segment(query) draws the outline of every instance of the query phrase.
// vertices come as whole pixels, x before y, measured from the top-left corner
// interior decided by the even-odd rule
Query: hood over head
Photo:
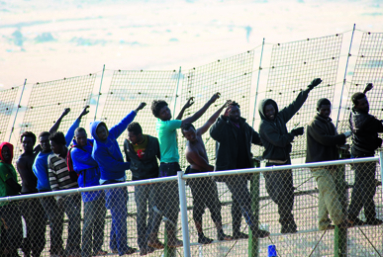
[[[263,99],[259,104],[258,108],[259,114],[261,118],[261,120],[268,120],[265,115],[264,112],[265,106],[271,104],[274,106],[275,110],[275,117],[277,116],[279,111],[277,103],[272,99]]]
[[[7,142],[2,142],[0,145],[0,159],[5,163],[12,164],[13,156],[13,145]],[[2,149],[4,146],[8,146],[8,147],[10,151],[11,157],[9,161],[7,162],[6,163],[3,159],[2,153]]]
[[[102,124],[106,126],[106,124],[104,122],[100,121],[93,121],[95,122],[91,122],[90,127],[91,134],[93,138],[97,141],[101,141],[97,135],[96,131],[98,126]]]

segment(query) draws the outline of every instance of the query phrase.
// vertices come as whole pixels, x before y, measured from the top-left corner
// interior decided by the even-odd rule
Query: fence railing
[[[145,253],[155,256],[267,256],[267,245],[275,245],[279,256],[383,256],[383,225],[365,224],[355,224],[348,228],[344,222],[347,214],[353,213],[361,220],[368,223],[375,218],[383,219],[383,194],[381,186],[383,171],[383,153],[378,157],[351,159],[326,162],[273,166],[250,169],[184,174],[181,170],[177,176],[73,189],[0,198],[0,212],[2,224],[1,250],[35,251],[44,256],[50,251],[50,255],[84,256],[101,255],[103,249],[111,255],[121,255],[121,243],[140,249],[141,256]],[[183,248],[176,248],[178,243],[175,239],[178,231],[182,231]],[[366,177],[368,172],[373,173],[369,181],[360,184],[358,173]],[[270,235],[260,239],[260,230],[270,231]],[[159,247],[158,240],[164,243],[164,249],[157,249],[152,246]],[[367,204],[372,198],[375,203],[372,214],[371,206]],[[375,193],[367,196],[368,187]],[[109,211],[105,211],[105,202]],[[48,224],[44,214],[48,215]],[[120,236],[126,232],[126,238]]]

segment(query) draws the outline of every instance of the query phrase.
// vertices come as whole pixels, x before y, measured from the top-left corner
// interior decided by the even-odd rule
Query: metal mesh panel
[[[21,125],[20,134],[26,131],[31,131],[38,136],[41,132],[49,130],[60,116],[66,107],[71,109],[69,114],[62,120],[59,130],[65,132],[79,115],[82,109],[90,103],[91,96],[97,74],[90,74],[87,75],[34,84],[32,89],[23,120]],[[19,139],[15,151],[15,161],[21,152],[21,151]],[[79,126],[88,126],[84,118]]]
[[[152,101],[162,99],[168,102],[170,110],[172,108],[171,104],[174,99],[175,91],[178,80],[179,73],[175,71],[127,71],[119,70],[114,72],[103,111],[101,119],[106,122],[109,128],[116,124],[132,110],[136,108],[141,102],[146,102],[147,106],[142,110],[138,114],[134,121],[139,122],[144,132],[142,133],[157,136],[156,127],[157,120],[153,115],[150,108]],[[122,136],[117,139],[121,147],[122,146],[126,136]]]
[[[309,93],[310,95],[303,107],[299,111],[287,124],[288,129],[292,129],[297,124],[304,126],[312,119],[316,112],[316,103],[319,98],[327,98],[331,101],[334,95],[342,42],[343,34],[337,34],[329,36],[273,45],[266,91],[266,98],[270,98],[276,101],[280,109],[286,107],[295,99],[299,92],[305,89],[314,78],[320,78],[324,81]],[[306,150],[306,135],[294,139],[293,148],[291,156],[297,158],[305,156]]]
[[[352,105],[351,98],[354,93],[359,92],[363,92],[367,83],[373,83],[374,88],[366,94],[370,105],[370,109],[369,113],[379,119],[383,119],[383,103],[382,105],[383,92],[383,33],[373,33],[367,32],[363,34],[362,39],[357,57],[356,63],[351,83],[348,87],[348,96],[345,102],[344,120],[341,123],[341,132],[349,130],[349,124],[348,120]]]
[[[5,140],[9,140],[5,138],[7,131],[10,119],[13,109],[16,104],[15,102],[19,89],[19,87],[13,87],[10,89],[0,91],[0,141],[2,142]]]
[[[197,128],[201,127],[213,113],[217,111],[217,107],[220,107],[227,100],[235,101],[240,104],[241,116],[249,120],[250,118],[250,96],[252,75],[254,56],[254,50],[252,50],[224,59],[218,60],[215,62],[191,69],[183,76],[183,84],[181,98],[183,102],[191,97],[195,97],[195,104],[185,111],[184,117],[190,116],[200,109],[212,96],[214,93],[221,92],[221,99],[207,110],[203,117],[202,117],[193,124]],[[215,159],[215,141],[211,139],[208,132],[203,137],[209,160],[211,161]],[[179,132],[179,147],[180,153],[184,153],[185,141]],[[181,167],[187,166],[185,160],[181,157]]]

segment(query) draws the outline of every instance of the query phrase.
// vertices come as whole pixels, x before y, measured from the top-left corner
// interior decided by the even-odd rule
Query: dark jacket
[[[307,129],[307,146],[306,163],[313,162],[329,161],[334,160],[339,160],[339,155],[337,145],[344,145],[346,142],[346,138],[344,134],[338,134],[335,127],[330,118],[327,119],[320,116],[321,115],[316,115],[314,119],[308,124]]]
[[[210,135],[213,139],[217,141],[216,156],[216,165],[215,169],[216,171],[236,169],[238,150],[237,134],[234,130],[234,125],[231,123],[229,118],[224,116],[220,116],[210,129]],[[252,158],[251,147],[251,143],[262,145],[258,134],[252,127],[247,124],[245,119],[241,118],[240,119],[239,123],[246,138],[245,143],[247,155],[250,164],[253,163]]]
[[[358,111],[353,108],[350,114],[349,120],[350,128],[352,132],[352,142],[351,153],[353,156],[374,155],[376,149],[382,145],[382,139],[378,137],[378,133],[383,131],[383,126],[382,121],[378,120],[373,116],[365,112]]]
[[[158,139],[147,134],[148,138],[148,143],[145,152],[144,156],[141,160],[137,155],[137,154],[134,150],[133,145],[126,139],[124,143],[124,150],[127,162],[130,162],[130,169],[132,173],[132,180],[141,180],[154,178],[158,178],[159,173],[159,169],[157,159],[157,157],[160,161],[160,151]]]
[[[274,100],[270,99],[265,99],[259,103],[259,107],[258,107],[260,118],[261,116],[261,122],[259,126],[259,132],[261,140],[265,149],[263,156],[264,159],[273,160],[277,160],[281,161],[290,160],[290,154],[292,147],[291,143],[294,138],[294,134],[288,132],[286,125],[287,123],[303,105],[307,98],[310,90],[308,89],[300,92],[296,99],[288,106],[279,111],[277,104]],[[273,104],[275,109],[274,121],[271,121],[265,117],[264,110],[265,106],[269,104]]]

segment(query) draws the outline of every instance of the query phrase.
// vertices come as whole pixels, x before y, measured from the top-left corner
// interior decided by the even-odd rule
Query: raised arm
[[[82,117],[88,114],[89,112],[88,107],[89,109],[89,106],[85,106],[84,108],[77,119],[74,122],[68,130],[65,136],[66,142],[66,144],[67,148],[70,144],[74,136],[74,133],[75,131],[80,125]]]
[[[139,111],[143,109],[146,105],[146,103],[142,102],[136,109],[132,111],[126,116],[117,124],[110,129],[108,134],[117,139],[126,129],[128,125],[132,122]]]
[[[228,107],[228,106],[231,102],[231,100],[227,100],[224,105],[217,110],[209,119],[202,127],[197,130],[200,134],[201,135],[205,133],[214,123],[218,118],[220,114],[223,110],[224,109]]]
[[[49,133],[52,134],[58,131],[60,125],[63,118],[70,112],[70,108],[66,108],[58,119],[52,127],[50,128]]]
[[[363,94],[365,94],[371,90],[373,89],[373,83],[367,83],[365,88],[363,92]]]
[[[283,118],[286,123],[296,114],[303,105],[308,97],[309,92],[314,88],[319,85],[322,81],[320,78],[316,78],[309,84],[307,89],[300,92],[295,100],[288,106],[282,109],[279,113],[280,116],[281,114]]]
[[[187,102],[182,108],[179,114],[177,115],[176,120],[181,120],[186,109],[187,109],[193,105],[194,103],[194,97],[190,97],[192,98],[189,98]]]
[[[206,111],[211,105],[212,104],[220,97],[220,93],[215,93],[211,98],[204,106],[193,115],[192,116],[187,118],[183,120],[182,121],[181,126],[185,124],[192,123],[200,118]],[[185,107],[187,105],[186,103]]]

